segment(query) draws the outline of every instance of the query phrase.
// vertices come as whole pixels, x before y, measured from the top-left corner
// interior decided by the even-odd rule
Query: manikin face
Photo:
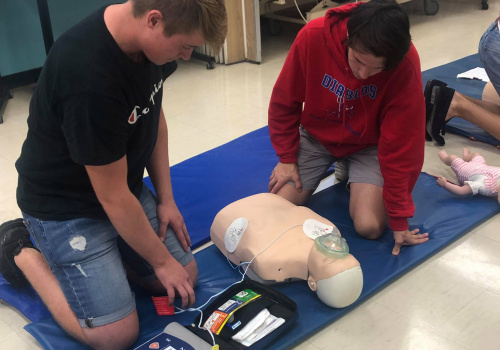
[[[385,58],[381,57],[377,57],[372,54],[364,53],[350,47],[348,49],[348,62],[351,69],[353,73],[356,78],[362,80],[374,75],[382,71],[385,67]]]
[[[180,59],[188,60],[195,48],[204,44],[204,40],[200,32],[196,30],[188,34],[176,34],[166,37],[163,32],[164,28],[163,22],[161,20],[161,14],[155,16],[153,13],[148,20],[148,30],[144,40],[142,50],[145,56],[152,62],[158,65],[162,65],[166,63]]]

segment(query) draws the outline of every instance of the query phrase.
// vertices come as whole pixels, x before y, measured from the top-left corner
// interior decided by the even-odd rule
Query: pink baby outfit
[[[485,196],[498,196],[497,180],[500,178],[500,168],[486,165],[485,159],[481,156],[475,156],[469,163],[460,158],[455,159],[451,164],[451,167],[455,172],[460,185],[468,184],[472,189],[474,196],[478,193]]]

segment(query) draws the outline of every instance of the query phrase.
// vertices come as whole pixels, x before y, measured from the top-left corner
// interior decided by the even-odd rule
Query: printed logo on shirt
[[[354,91],[348,89],[336,79],[327,74],[325,74],[321,84],[325,88],[326,88],[337,96],[339,97],[343,97],[345,92],[345,100],[354,100],[359,99],[360,95],[359,92],[359,88]],[[371,99],[375,99],[377,94],[377,87],[371,83],[370,85],[366,85],[361,88],[361,96],[367,96],[371,98]]]
[[[143,116],[148,114],[150,110],[151,109],[147,107],[141,110],[141,106],[135,106],[130,115],[128,119],[128,123],[131,124],[135,124],[139,118]],[[155,100],[154,98],[159,91],[161,91],[162,86],[163,84],[163,80],[161,79],[159,83],[153,85],[153,89],[149,100],[152,104],[153,105],[155,105]]]
[[[140,107],[141,106],[135,106],[129,118],[128,119],[128,123],[131,124],[135,124],[140,117],[149,113],[149,108],[146,108],[142,110],[141,114],[140,114],[137,112]]]
[[[361,132],[357,131],[352,127],[351,122],[354,118],[355,113],[354,106],[346,106],[344,112],[344,103],[341,103],[340,108],[332,110],[326,110],[326,117],[320,117],[316,115],[310,114],[311,117],[315,119],[322,120],[333,123],[337,124],[341,124],[343,123],[348,132],[354,135],[359,136],[361,135]]]
[[[154,106],[155,104],[154,98],[157,93],[161,90],[163,84],[163,80],[161,79],[158,84],[154,84],[154,87],[150,97],[150,101],[151,101]]]

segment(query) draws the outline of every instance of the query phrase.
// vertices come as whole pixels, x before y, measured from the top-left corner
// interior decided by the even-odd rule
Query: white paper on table
[[[485,69],[480,67],[476,67],[476,68],[470,70],[463,73],[457,75],[457,78],[473,79],[477,80],[481,80],[485,82],[490,82],[489,78],[486,73]]]

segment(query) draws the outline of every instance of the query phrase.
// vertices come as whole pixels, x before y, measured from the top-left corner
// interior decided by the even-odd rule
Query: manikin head
[[[349,251],[346,241],[335,233],[331,233],[317,238],[309,253],[308,264],[309,275],[308,278],[308,284],[311,290],[316,291],[320,300],[329,306],[337,308],[347,307],[356,301],[360,296],[363,286],[363,276],[360,264]]]

